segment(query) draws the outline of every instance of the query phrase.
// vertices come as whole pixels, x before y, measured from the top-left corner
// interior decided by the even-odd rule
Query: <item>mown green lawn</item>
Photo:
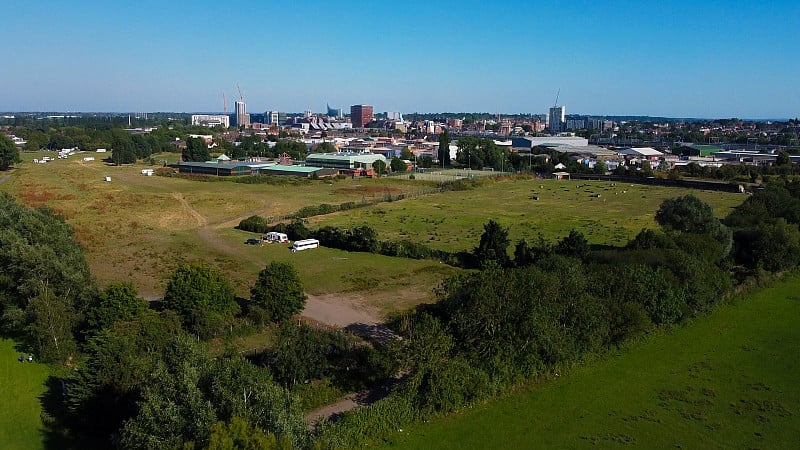
[[[50,373],[49,367],[34,360],[34,363],[18,363],[19,352],[15,350],[14,342],[6,339],[0,339],[0,448],[5,450],[16,449],[26,450],[43,448],[43,428],[40,417],[41,411],[41,404],[39,398],[45,391],[45,382]]]
[[[364,208],[309,219],[311,227],[330,225],[351,227],[355,225],[368,224],[377,230],[382,239],[406,239],[428,243],[431,247],[450,251],[471,250],[478,244],[485,223],[492,219],[509,229],[509,235],[513,242],[522,238],[534,239],[541,233],[548,240],[554,241],[568,235],[571,228],[582,232],[591,244],[623,245],[643,228],[658,228],[653,217],[664,200],[692,193],[713,206],[718,217],[723,217],[747,198],[741,194],[593,181],[565,181],[509,178],[497,181],[489,180],[477,188],[464,191],[453,191],[376,205]]]
[[[393,436],[386,448],[485,449],[508,448],[758,448],[781,449],[798,448],[800,437],[800,330],[797,326],[800,314],[800,275],[744,299],[721,307],[708,316],[699,318],[686,327],[655,336],[624,351],[576,369],[554,380],[450,417],[409,427]]]

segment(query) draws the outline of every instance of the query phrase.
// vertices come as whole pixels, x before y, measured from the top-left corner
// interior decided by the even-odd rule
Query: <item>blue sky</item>
[[[700,117],[779,118],[800,116],[800,2],[775,0],[768,2],[718,1],[453,1],[271,1],[236,2],[196,0],[191,2],[94,0],[69,2],[43,0],[6,2],[0,32],[5,51],[0,71],[0,111],[222,111],[222,92],[228,95],[230,112],[240,84],[250,112],[323,110],[326,103],[344,108],[357,103],[373,104],[376,111],[543,113],[553,104],[558,90],[568,113]]]

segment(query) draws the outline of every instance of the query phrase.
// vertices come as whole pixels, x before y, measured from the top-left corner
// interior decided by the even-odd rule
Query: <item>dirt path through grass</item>
[[[196,221],[198,227],[203,227],[207,225],[207,219],[201,214],[192,207],[185,199],[182,193],[172,193],[173,198],[179,201],[182,206]]]

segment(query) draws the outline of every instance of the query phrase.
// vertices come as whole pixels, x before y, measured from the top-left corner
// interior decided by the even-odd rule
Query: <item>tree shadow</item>
[[[108,448],[109,443],[83,433],[76,433],[76,425],[69,414],[67,406],[67,391],[69,387],[69,380],[51,375],[45,382],[46,390],[39,398],[42,408],[41,418],[42,424],[42,433],[44,448],[56,450],[67,449],[86,449],[91,450]]]

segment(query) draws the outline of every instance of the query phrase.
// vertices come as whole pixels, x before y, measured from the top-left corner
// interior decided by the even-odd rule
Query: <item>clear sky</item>
[[[688,117],[784,118],[800,116],[800,0],[740,1],[506,1],[268,0],[244,2],[218,1],[86,1],[22,0],[3,2],[0,31],[4,49],[0,72],[0,111],[222,111],[222,93],[227,93],[230,113],[240,84],[250,112],[324,110],[325,104],[346,109],[356,103],[374,104],[376,111],[542,113],[554,103],[558,88],[567,113]]]

